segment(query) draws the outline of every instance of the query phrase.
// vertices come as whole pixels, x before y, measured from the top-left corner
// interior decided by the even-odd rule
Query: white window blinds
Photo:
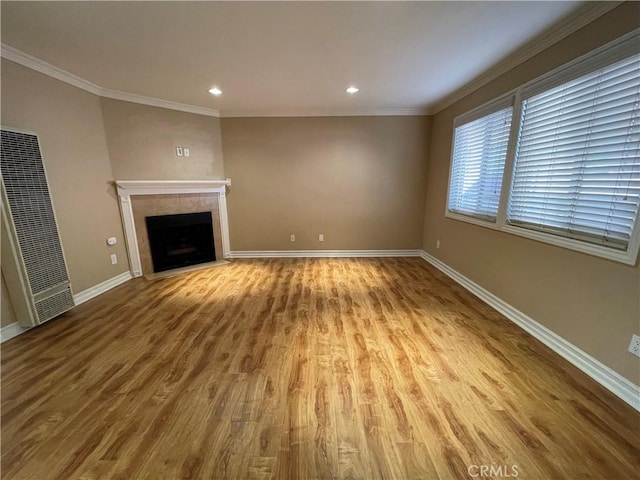
[[[538,94],[523,92],[522,117],[508,210],[508,223],[527,228],[569,237],[626,251],[629,244],[638,210],[640,193],[640,54],[634,56]]]
[[[500,198],[501,186],[508,143],[513,107],[509,106],[482,117],[456,127],[454,136],[453,157],[448,206],[448,211],[495,222]]]

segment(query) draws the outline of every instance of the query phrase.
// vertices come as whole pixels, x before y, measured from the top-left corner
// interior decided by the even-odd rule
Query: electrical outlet
[[[111,254],[111,264],[113,265],[117,264],[117,255],[114,253],[115,254]]]
[[[322,242],[324,241],[324,236],[323,234],[319,234],[319,241]]]
[[[440,240],[437,240],[436,243],[436,248],[439,249],[440,247]]]
[[[290,240],[291,242],[295,242],[296,241],[296,237],[295,234],[291,234],[290,236]]]
[[[190,157],[190,149],[187,147],[183,147],[183,151],[184,157]]]
[[[628,350],[631,353],[639,357],[640,357],[640,336],[634,334],[632,337]]]

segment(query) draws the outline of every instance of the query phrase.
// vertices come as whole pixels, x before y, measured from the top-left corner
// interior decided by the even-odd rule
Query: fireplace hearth
[[[161,272],[173,269],[215,261],[216,260],[214,244],[212,216],[210,212],[152,216],[145,217],[154,272]]]

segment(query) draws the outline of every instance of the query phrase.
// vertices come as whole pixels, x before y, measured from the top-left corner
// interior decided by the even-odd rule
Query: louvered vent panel
[[[70,288],[67,287],[65,290],[52,296],[36,302],[36,309],[39,321],[41,323],[51,319],[60,314],[74,307],[73,297]]]
[[[50,319],[74,306],[69,281],[51,201],[37,137],[35,135],[1,130],[1,172],[15,233],[20,249],[21,259],[28,278],[38,317],[39,324]]]
[[[33,135],[2,130],[1,170],[12,216],[31,288],[34,295],[64,282],[68,281],[67,273],[58,234],[37,138]]]

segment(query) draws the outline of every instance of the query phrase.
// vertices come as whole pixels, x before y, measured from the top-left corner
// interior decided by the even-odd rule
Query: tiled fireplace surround
[[[125,231],[127,248],[129,253],[132,275],[136,277],[153,273],[153,266],[145,220],[145,216],[165,215],[203,212],[208,211],[212,213],[214,239],[216,259],[228,258],[229,252],[229,242],[226,200],[226,189],[231,183],[230,179],[211,181],[116,181]]]

